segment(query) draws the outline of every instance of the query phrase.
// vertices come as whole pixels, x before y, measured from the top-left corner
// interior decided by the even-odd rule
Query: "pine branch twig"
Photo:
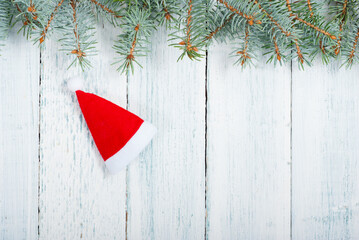
[[[348,63],[351,64],[353,63],[353,61],[355,54],[357,45],[359,38],[359,28],[358,28],[355,39],[352,46],[351,51],[348,58]]]
[[[276,38],[277,37],[273,36],[273,41],[275,48],[275,50],[278,62],[279,61],[281,61],[281,57],[279,49]]]
[[[241,62],[241,66],[243,66],[248,59],[252,59],[251,58],[248,53],[247,50],[248,52],[249,36],[249,28],[250,24],[248,22],[246,25],[245,32],[244,47],[242,51],[239,51],[236,53],[242,55],[242,59],[243,58]]]
[[[345,0],[343,6],[341,13],[341,18],[342,18],[340,22],[339,29],[339,36],[337,41],[337,45],[334,52],[337,56],[340,52],[341,46],[342,36],[345,20],[345,16],[347,12],[347,8],[348,0]]]
[[[243,17],[248,20],[249,25],[253,25],[254,23],[259,24],[261,24],[261,21],[259,20],[254,21],[254,17],[250,15],[248,15],[235,8],[229,4],[224,0],[216,0],[219,2],[224,5],[228,9],[232,12],[242,17]]]
[[[308,22],[301,18],[296,14],[292,12],[291,3],[290,5],[290,0],[286,0],[287,7],[291,17],[295,17],[293,18],[300,22],[321,33],[329,37],[334,40],[336,39],[336,36],[335,36],[324,30],[320,28],[309,22]]]
[[[222,25],[218,26],[214,31],[210,32],[210,34],[205,37],[205,39],[201,42],[205,42],[204,41],[212,39],[214,36],[215,35],[227,24],[229,23],[227,22],[230,22],[233,17],[235,14],[236,13],[232,13],[227,19],[226,18]]]
[[[51,23],[54,18],[54,17],[58,10],[61,6],[63,4],[64,0],[60,0],[51,14],[46,26],[42,33],[41,32],[40,44],[44,42],[45,38],[46,35]]]
[[[315,14],[314,13],[312,9],[311,1],[309,0],[307,0],[307,3],[310,14],[310,18],[311,17]]]
[[[123,17],[118,15],[115,13],[116,12],[112,10],[107,7],[99,2],[95,0],[90,0],[90,1],[101,8],[105,11],[113,15],[117,18],[121,18]]]
[[[135,32],[134,39],[133,39],[129,53],[127,56],[128,61],[129,60],[126,67],[130,67],[129,66],[131,62],[135,58],[133,54],[134,54],[134,52],[137,40],[137,34],[140,26],[141,25],[137,24],[134,30],[135,30]]]
[[[71,5],[73,11],[73,15],[74,29],[73,31],[75,36],[77,45],[77,49],[72,50],[71,53],[77,55],[77,58],[81,59],[81,58],[86,56],[85,52],[82,51],[80,46],[80,42],[79,38],[80,38],[78,31],[78,25],[76,15],[76,0],[71,0],[70,6]]]
[[[272,15],[268,13],[268,11],[264,9],[260,3],[256,0],[254,0],[254,2],[258,7],[268,18],[284,35],[288,37],[292,35],[291,34],[290,32],[285,30],[272,16]],[[250,3],[253,0],[249,0]]]

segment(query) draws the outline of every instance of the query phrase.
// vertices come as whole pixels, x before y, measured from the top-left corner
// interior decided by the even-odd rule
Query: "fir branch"
[[[273,35],[273,42],[275,47],[275,51],[277,58],[278,61],[281,61],[281,57],[279,49],[275,35]]]
[[[313,24],[299,17],[297,14],[293,13],[290,2],[290,0],[286,0],[287,7],[291,17],[292,17],[296,20],[300,22],[321,33],[329,37],[334,40],[336,39],[336,36],[335,36]]]
[[[164,14],[166,20],[169,21],[170,21],[172,17],[167,8],[163,3],[163,11],[165,12],[165,16]]]
[[[25,21],[23,21],[23,25],[25,25],[25,26],[29,24],[30,22],[30,21],[26,14],[24,14]],[[15,3],[15,6],[17,10],[19,13],[24,13],[22,11],[17,3]]]
[[[350,53],[348,57],[348,64],[351,65],[353,64],[353,62],[357,46],[357,45],[359,38],[359,28],[358,28],[355,39],[354,40]]]
[[[188,0],[188,4],[187,19],[187,25],[186,23],[187,32],[186,30],[187,40],[186,45],[187,51],[192,51],[190,50],[198,51],[198,48],[192,49],[191,38],[191,21],[192,17],[191,13],[193,5],[192,4],[192,0]]]
[[[299,59],[301,64],[305,63],[304,62],[304,58],[303,55],[299,46],[298,39],[294,39],[294,42],[296,47],[296,51],[298,58]]]
[[[322,39],[319,39],[319,47],[323,54],[325,55],[326,54],[325,47],[323,43]]]
[[[137,60],[137,57],[144,56],[146,55],[147,49],[143,46],[148,43],[148,40],[152,32],[155,28],[153,22],[150,18],[150,14],[149,10],[143,10],[141,6],[137,5],[132,8],[132,11],[127,12],[123,19],[122,27],[123,33],[119,35],[118,39],[114,47],[116,51],[120,56],[116,62],[120,64],[118,70],[124,73],[128,73],[130,68],[134,72],[134,62],[141,66]]]
[[[315,14],[314,13],[312,9],[311,1],[309,0],[307,0],[307,3],[310,14],[310,18],[311,17]]]
[[[245,27],[245,32],[244,45],[243,50],[239,51],[236,53],[241,55],[240,60],[242,68],[246,62],[251,59],[251,58],[248,53],[249,39],[249,28],[250,24],[248,22]]]
[[[56,6],[51,14],[46,26],[44,30],[42,31],[40,41],[39,39],[40,43],[40,44],[44,42],[46,34],[47,34],[49,28],[51,23],[54,18],[54,17],[58,10],[61,6],[63,4],[64,0],[60,0]]]
[[[291,34],[290,32],[285,30],[272,16],[267,10],[263,8],[261,4],[256,0],[253,1],[258,7],[277,28],[287,37],[291,36]],[[252,0],[247,0],[250,2],[252,2]]]
[[[80,37],[78,31],[78,25],[76,15],[76,0],[71,0],[70,4],[73,11],[73,18],[74,28],[73,30],[76,41],[77,48],[71,51],[71,53],[76,55],[79,60],[80,62],[82,58],[86,56],[85,52],[81,51],[81,49],[79,37]]]
[[[222,24],[223,25],[218,26],[218,27],[207,35],[203,41],[203,42],[207,40],[211,40],[214,36],[215,35],[230,22],[235,14],[236,13],[232,13]]]
[[[334,52],[335,52],[335,55],[338,55],[340,53],[342,37],[343,29],[345,22],[345,17],[347,12],[347,8],[348,0],[345,0],[343,6],[341,13],[341,19],[339,27],[339,36],[337,41],[337,45]]]
[[[116,14],[115,11],[109,8],[103,4],[95,0],[90,0],[92,3],[98,6],[106,12],[110,13],[111,14],[117,18],[122,18],[122,16]]]
[[[235,8],[229,4],[224,0],[216,0],[222,4],[232,12],[242,17],[243,17],[248,20],[249,25],[253,25],[254,23],[259,24],[261,24],[261,21],[258,20],[254,21],[254,17],[250,15],[248,15]]]
[[[129,54],[127,55],[127,59],[130,61],[128,62],[126,67],[129,67],[130,62],[133,60],[134,60],[134,55],[133,55],[135,48],[137,40],[137,36],[140,25],[138,23],[135,28],[134,27],[135,33],[134,38],[132,42]]]

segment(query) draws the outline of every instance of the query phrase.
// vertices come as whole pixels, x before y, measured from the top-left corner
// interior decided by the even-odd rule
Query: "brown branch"
[[[58,10],[61,6],[63,4],[64,0],[60,0],[51,14],[46,26],[44,30],[41,35],[40,42],[40,44],[44,42],[46,34],[55,15]]]
[[[304,62],[304,58],[302,54],[298,43],[298,39],[295,39],[294,41],[295,43],[297,52],[298,58],[303,65]]]
[[[281,57],[279,49],[276,38],[277,37],[273,36],[273,40],[275,48],[275,50],[278,62],[279,61],[281,61]]]
[[[335,49],[335,54],[338,55],[340,51],[341,46],[342,34],[345,21],[345,17],[347,10],[347,6],[348,0],[345,0],[344,5],[343,3],[342,15],[341,13],[342,17],[342,18],[341,22],[339,26],[339,37],[337,41],[337,45]]]
[[[164,3],[163,5],[163,9],[165,13],[165,18],[168,22],[171,18],[171,16],[167,8],[167,7],[164,6]]]
[[[321,50],[324,55],[326,54],[325,49],[325,47],[322,41],[322,39],[319,39],[319,46]]]
[[[134,40],[132,42],[129,54],[127,55],[127,59],[130,61],[127,63],[127,67],[129,66],[130,62],[131,61],[135,58],[133,54],[134,52],[137,40],[137,34],[140,26],[138,23],[134,29],[136,32],[134,36]]]
[[[91,2],[100,7],[105,11],[112,14],[117,18],[121,18],[122,16],[117,15],[115,12],[104,5],[100,3],[95,0],[90,0]]]
[[[248,15],[242,12],[230,5],[224,0],[216,0],[219,2],[225,5],[226,7],[227,8],[232,12],[242,17],[243,17],[248,20],[249,25],[253,25],[254,23],[259,24],[261,24],[261,21],[257,20],[258,21],[254,21],[254,17],[250,15]]]
[[[197,47],[193,46],[192,47],[191,40],[191,32],[192,12],[193,5],[192,4],[192,0],[188,0],[188,5],[187,18],[186,29],[187,27],[186,36],[187,37],[186,42],[184,41],[180,42],[179,45],[186,45],[187,52],[188,51],[192,51],[192,50],[196,52],[198,51]]]
[[[296,39],[295,37],[294,41],[296,48],[296,50],[298,58],[303,65],[304,62],[304,58],[301,52],[300,47],[298,41],[297,37]],[[292,10],[291,7],[289,0],[286,0],[286,4],[289,12],[291,13]],[[294,26],[293,27],[294,29]]]
[[[81,51],[80,44],[78,30],[78,25],[76,15],[76,0],[71,0],[70,4],[72,8],[73,12],[73,21],[75,25],[73,31],[76,39],[77,45],[77,49],[72,50],[71,52],[72,54],[76,54],[78,58],[87,56],[86,55],[82,50]]]
[[[26,21],[23,22],[23,26],[24,24],[25,26],[29,24],[30,22],[30,21],[26,14],[24,12],[24,16],[26,20]],[[17,3],[15,5],[19,13],[22,13],[22,11]]]
[[[358,27],[357,33],[355,39],[353,43],[352,49],[349,55],[348,62],[351,64],[353,62],[353,58],[354,58],[357,45],[359,38],[359,29]]]
[[[246,25],[245,32],[244,47],[243,51],[238,51],[237,54],[241,54],[243,58],[241,64],[242,67],[244,64],[247,60],[247,59],[251,59],[251,58],[248,53],[247,50],[248,50],[249,36],[249,25],[251,24],[247,23]]]
[[[310,16],[311,18],[314,14],[314,11],[313,13],[312,8],[310,0],[307,0],[308,8],[310,12]]]
[[[334,40],[336,39],[336,36],[335,36],[320,28],[309,22],[308,22],[301,18],[297,15],[293,13],[291,8],[290,1],[291,0],[286,0],[287,7],[289,12],[290,12],[290,16],[293,17],[298,21],[302,23],[327,36]]]
[[[261,5],[257,0],[254,0],[254,2],[258,7],[269,19],[284,35],[288,37],[291,36],[291,33],[287,31],[272,17]],[[250,3],[253,0],[249,0]]]
[[[187,17],[187,26],[186,24],[187,30],[186,34],[187,36],[187,49],[189,52],[192,46],[191,43],[191,23],[192,17],[191,13],[193,5],[192,4],[192,0],[189,0],[188,3],[189,6],[187,14],[188,14]]]
[[[212,39],[215,34],[217,34],[217,32],[221,30],[233,17],[235,14],[236,13],[232,13],[223,23],[221,26],[219,26],[213,31],[208,35],[205,38],[202,42],[206,41],[204,40],[208,40]]]

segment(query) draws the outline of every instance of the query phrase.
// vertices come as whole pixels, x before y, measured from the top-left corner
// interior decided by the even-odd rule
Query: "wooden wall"
[[[324,66],[319,62],[304,71],[298,70],[296,63],[273,67],[260,60],[256,68],[242,70],[233,65],[234,59],[229,57],[231,46],[215,44],[208,51],[208,56],[200,62],[192,62],[187,59],[177,63],[178,50],[167,46],[166,30],[161,29],[153,36],[150,54],[142,60],[144,67],[128,77],[120,75],[111,64],[115,56],[112,45],[117,32],[109,26],[99,26],[99,55],[93,58],[93,69],[83,73],[74,68],[67,70],[70,60],[66,54],[58,51],[58,45],[50,40],[42,50],[13,32],[3,48],[0,64],[0,239],[243,239],[359,239],[359,65],[347,70],[335,64]],[[157,126],[158,132],[151,144],[126,170],[116,175],[109,175],[93,142],[75,97],[65,89],[65,79],[80,74],[85,80],[85,90],[93,92],[127,108]]]

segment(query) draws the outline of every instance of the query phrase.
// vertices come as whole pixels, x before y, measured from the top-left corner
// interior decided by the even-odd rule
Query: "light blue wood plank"
[[[148,57],[142,60],[144,68],[138,69],[134,75],[129,77],[129,109],[158,127],[158,132],[151,144],[141,156],[128,167],[128,239],[200,239],[204,238],[205,216],[205,96],[205,61],[197,62],[186,59],[177,63],[180,52],[174,48],[168,46],[166,33],[162,27],[152,38],[151,52]]]
[[[293,182],[292,190],[293,194],[293,239],[359,239],[359,109],[359,66],[354,66],[352,70],[340,69],[335,63],[326,68],[318,61],[314,67],[301,71],[295,68],[293,70]]]
[[[125,222],[126,184],[125,180],[126,172],[122,172],[116,175],[110,175],[94,143],[83,117],[75,95],[67,90],[65,83],[66,79],[78,75],[84,78],[84,90],[92,92],[123,106],[126,104],[126,78],[120,75],[111,64],[114,60],[113,41],[116,35],[116,30],[106,23],[105,28],[99,27],[97,36],[99,55],[92,58],[93,68],[84,73],[75,68],[67,69],[72,59],[63,52],[59,52],[58,44],[50,41],[46,42],[47,46],[42,55],[41,109],[40,182],[39,222],[40,239],[125,239]]]
[[[38,190],[38,128],[39,102],[38,97],[39,83],[40,53],[39,49],[21,35],[12,30],[10,35],[4,46],[1,47],[0,66],[0,239],[37,239],[38,215]]]
[[[242,71],[240,66],[232,66],[235,60],[228,55],[232,52],[232,45],[219,44],[210,48],[208,55],[208,99],[207,148],[207,210],[206,235],[208,239],[274,239],[290,239],[290,73],[290,65],[275,68],[271,65],[265,65],[264,61],[257,63],[256,68],[247,68]]]

